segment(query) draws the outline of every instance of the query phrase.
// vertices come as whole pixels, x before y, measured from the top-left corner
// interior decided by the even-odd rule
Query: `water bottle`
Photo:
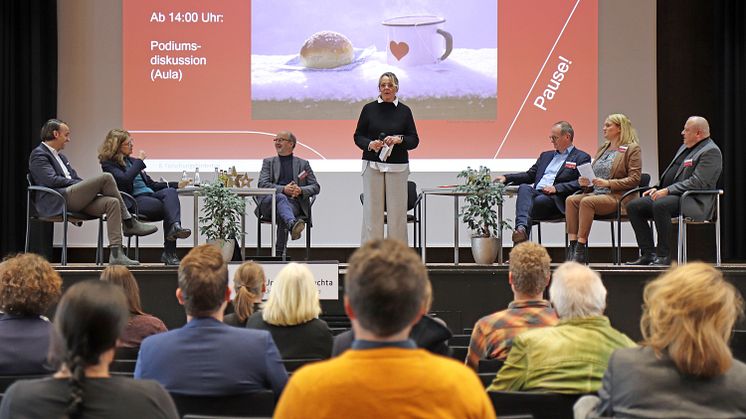
[[[185,183],[188,181],[188,176],[186,170],[183,170],[181,178],[181,180],[184,184]]]
[[[194,179],[194,186],[200,186],[201,181],[200,180],[199,168],[197,167],[195,168]]]

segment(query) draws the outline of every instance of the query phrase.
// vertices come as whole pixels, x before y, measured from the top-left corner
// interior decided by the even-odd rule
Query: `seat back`
[[[285,368],[288,373],[293,372],[305,365],[311,363],[323,360],[319,358],[301,358],[299,359],[283,359],[282,362],[284,364]]]
[[[479,359],[478,370],[479,373],[491,373],[495,374],[501,369],[504,364],[504,360],[492,359],[484,359],[480,360]]]
[[[112,372],[130,373],[134,373],[136,364],[136,360],[132,359],[114,359],[110,365],[109,370]]]
[[[414,181],[408,180],[407,185],[407,211],[413,210],[419,201],[419,196],[417,192],[417,186]],[[359,198],[362,205],[364,202],[364,194],[360,192]],[[384,195],[384,211],[388,210],[387,209],[386,202]]]
[[[650,183],[651,177],[649,173],[642,173],[640,178],[639,187],[648,187]]]
[[[583,394],[572,395],[553,393],[517,392],[507,391],[498,391],[496,392],[488,392],[498,417],[502,417],[506,415],[530,415],[536,419],[550,419],[573,418],[573,407],[578,398]]]
[[[200,396],[177,394],[172,393],[171,396],[181,417],[189,414],[196,415],[239,416],[262,416],[271,417],[274,411],[275,403],[275,398],[274,393],[269,389],[250,393],[222,396]]]
[[[733,330],[732,336],[730,342],[730,347],[734,358],[738,359],[742,362],[746,362],[746,330]]]
[[[115,355],[115,360],[136,360],[138,356],[139,350],[139,346],[137,347],[120,347],[116,348]]]

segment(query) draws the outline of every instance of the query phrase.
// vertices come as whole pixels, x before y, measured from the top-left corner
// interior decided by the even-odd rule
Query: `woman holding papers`
[[[408,151],[418,147],[419,139],[411,109],[399,101],[396,95],[400,86],[395,73],[387,72],[380,76],[378,84],[379,98],[365,105],[361,112],[354,135],[355,144],[363,151],[362,157],[363,163],[362,173],[363,181],[363,216],[361,244],[369,240],[383,238],[384,210],[387,214],[388,237],[408,243],[406,218],[407,202],[407,180],[409,172]]]
[[[582,188],[581,193],[569,196],[566,200],[566,223],[569,242],[568,259],[581,263],[587,263],[587,242],[594,216],[612,214],[616,212],[619,200],[625,192],[638,186],[640,181],[642,163],[638,137],[628,118],[622,114],[613,114],[608,116],[603,125],[603,135],[606,140],[599,149],[590,168],[578,166],[581,176],[578,181]],[[583,176],[583,172],[593,175],[593,178]]]

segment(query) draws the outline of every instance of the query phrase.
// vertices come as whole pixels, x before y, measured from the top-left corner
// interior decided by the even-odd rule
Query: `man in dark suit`
[[[688,190],[715,189],[722,170],[722,153],[710,136],[709,123],[704,117],[692,116],[686,122],[682,131],[683,143],[672,161],[660,177],[659,184],[643,193],[642,197],[633,200],[627,204],[626,209],[640,249],[640,257],[636,260],[626,263],[630,265],[651,265],[666,266],[671,264],[668,242],[670,231],[672,227],[671,219],[679,215],[680,211],[687,216],[695,220],[702,220],[710,218],[714,209],[715,197],[711,195],[694,195],[681,205],[680,196]],[[658,240],[657,248],[654,246],[652,232],[647,220],[654,219]]]
[[[279,397],[287,381],[287,374],[274,341],[268,331],[233,327],[223,323],[223,312],[230,298],[227,267],[218,248],[212,245],[204,244],[192,249],[181,261],[178,271],[177,299],[185,308],[188,323],[182,328],[150,336],[142,342],[136,364],[135,379],[155,379],[171,393],[189,395],[216,396],[248,393],[270,388]]]
[[[144,236],[157,232],[157,227],[142,223],[132,217],[122,199],[113,176],[108,172],[83,180],[73,168],[67,158],[60,152],[70,140],[70,130],[67,124],[57,119],[49,119],[40,130],[42,143],[31,152],[29,159],[29,170],[34,184],[54,189],[65,197],[68,211],[81,212],[94,216],[107,215],[106,227],[110,248],[109,264],[138,265],[139,262],[129,259],[122,250],[122,234]],[[43,217],[61,215],[64,203],[54,194],[39,192],[35,201],[35,210]]]
[[[278,156],[270,157],[264,159],[258,182],[258,188],[274,188],[276,192],[276,208],[278,219],[277,229],[276,252],[281,255],[285,255],[288,231],[290,231],[292,240],[298,239],[305,228],[305,222],[299,216],[310,217],[311,210],[310,197],[319,193],[320,187],[308,161],[294,156],[293,151],[297,142],[296,138],[291,132],[283,131],[278,133],[274,139],[274,143]],[[256,213],[266,219],[271,218],[271,196],[264,196],[259,202]]]
[[[567,121],[560,121],[552,126],[550,138],[555,150],[543,152],[533,166],[525,172],[497,176],[496,181],[520,185],[517,192],[515,229],[512,237],[514,245],[527,240],[531,229],[531,219],[548,219],[565,214],[565,198],[580,189],[578,181],[579,173],[576,166],[592,161],[590,155],[574,147],[573,143],[574,135],[573,127]]]

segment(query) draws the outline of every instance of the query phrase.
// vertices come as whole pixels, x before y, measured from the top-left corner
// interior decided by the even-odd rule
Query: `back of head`
[[[234,310],[240,322],[244,323],[253,312],[254,308],[254,303],[261,295],[263,286],[266,281],[264,270],[259,264],[249,261],[239,266],[234,275],[234,285],[235,297],[233,301]]]
[[[120,265],[110,265],[103,270],[99,279],[120,286],[123,290],[127,298],[129,313],[136,315],[141,315],[145,314],[142,309],[139,293],[139,287],[134,277],[127,267]]]
[[[692,116],[687,119],[693,124],[693,126],[702,132],[703,138],[710,137],[710,129],[709,122],[704,117],[698,116]]]
[[[697,262],[673,268],[646,286],[644,292],[644,311],[641,321],[641,328],[644,339],[643,345],[652,347],[659,355],[665,351],[674,362],[678,370],[684,374],[702,377],[713,377],[725,373],[732,365],[732,355],[728,345],[728,339],[734,324],[743,311],[743,299],[733,285],[724,280],[721,272],[708,264]]]
[[[194,317],[207,317],[219,310],[224,302],[228,284],[228,271],[219,249],[215,245],[205,244],[194,248],[181,260],[178,271],[178,284],[184,303],[185,309],[187,314]]]
[[[598,273],[585,266],[575,262],[566,262],[559,266],[553,274],[549,291],[550,299],[556,310],[559,317],[564,320],[590,317],[603,315],[607,292]]]
[[[362,327],[379,337],[388,337],[401,331],[411,324],[426,303],[428,275],[425,267],[417,254],[404,243],[393,240],[374,240],[368,242],[354,253],[349,260],[349,264],[345,281],[345,291],[351,307]]]
[[[44,314],[60,297],[62,280],[60,276],[44,258],[35,254],[27,253],[10,256],[0,264],[0,310],[8,314],[28,316]]]
[[[78,417],[83,403],[83,383],[85,379],[85,368],[99,364],[99,357],[105,352],[114,348],[117,340],[127,322],[128,315],[126,299],[120,287],[101,281],[83,281],[72,286],[62,297],[56,311],[54,323],[54,333],[50,352],[55,360],[62,363],[71,374],[70,381],[71,393],[68,411],[69,417]]]
[[[619,144],[622,145],[634,144],[638,144],[639,142],[638,136],[636,130],[632,126],[630,119],[626,115],[618,113],[619,114],[612,114],[607,117],[608,120],[613,123],[620,127],[620,137]]]
[[[536,296],[542,294],[549,281],[551,259],[546,249],[541,245],[530,241],[526,241],[517,245],[511,250],[509,258],[509,270],[512,275],[513,286],[516,291],[528,296]]]
[[[273,282],[269,297],[262,311],[262,317],[268,323],[280,326],[290,326],[305,323],[319,316],[321,311],[319,299],[319,292],[312,273],[305,265],[290,263],[279,272]]]

